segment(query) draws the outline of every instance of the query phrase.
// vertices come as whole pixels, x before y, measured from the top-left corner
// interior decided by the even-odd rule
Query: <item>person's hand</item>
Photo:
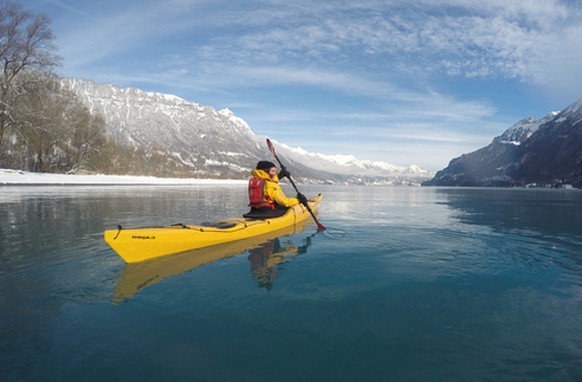
[[[289,173],[285,167],[283,167],[279,173],[278,176],[279,180],[280,179],[286,178],[284,177],[290,178],[291,174]]]
[[[298,201],[303,205],[306,206],[308,205],[308,200],[304,194],[298,193],[297,196]]]

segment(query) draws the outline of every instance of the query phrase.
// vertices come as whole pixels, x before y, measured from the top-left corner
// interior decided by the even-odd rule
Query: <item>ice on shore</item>
[[[163,178],[144,176],[95,175],[50,174],[46,173],[35,173],[6,169],[0,169],[0,186],[3,185],[189,185],[212,184],[246,184],[247,180],[231,180],[209,179],[183,178]]]

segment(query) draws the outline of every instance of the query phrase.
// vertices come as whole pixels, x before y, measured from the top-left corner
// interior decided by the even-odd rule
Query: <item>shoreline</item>
[[[90,175],[55,174],[43,173],[34,173],[18,170],[0,169],[0,187],[5,186],[114,186],[177,186],[200,185],[234,185],[247,184],[248,180],[222,179],[169,178],[162,178],[150,176],[108,175],[100,174]]]

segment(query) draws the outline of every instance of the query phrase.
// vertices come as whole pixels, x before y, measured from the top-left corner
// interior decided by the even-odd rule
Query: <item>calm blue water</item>
[[[102,231],[116,225],[139,226],[200,222],[245,213],[246,190],[239,186],[211,187],[0,187],[0,381],[478,381],[581,381],[582,373],[582,191],[355,187],[302,187],[305,194],[325,193],[319,217],[336,235],[315,234],[314,224],[292,235],[240,248],[227,247],[197,254],[208,264],[200,265],[195,253],[129,267],[102,242]]]

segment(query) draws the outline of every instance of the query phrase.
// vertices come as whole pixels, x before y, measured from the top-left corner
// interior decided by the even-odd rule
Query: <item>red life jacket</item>
[[[275,205],[273,201],[269,197],[265,195],[265,179],[261,179],[252,177],[249,181],[248,190],[250,203],[249,204],[250,207],[255,208],[268,207],[275,210]]]

